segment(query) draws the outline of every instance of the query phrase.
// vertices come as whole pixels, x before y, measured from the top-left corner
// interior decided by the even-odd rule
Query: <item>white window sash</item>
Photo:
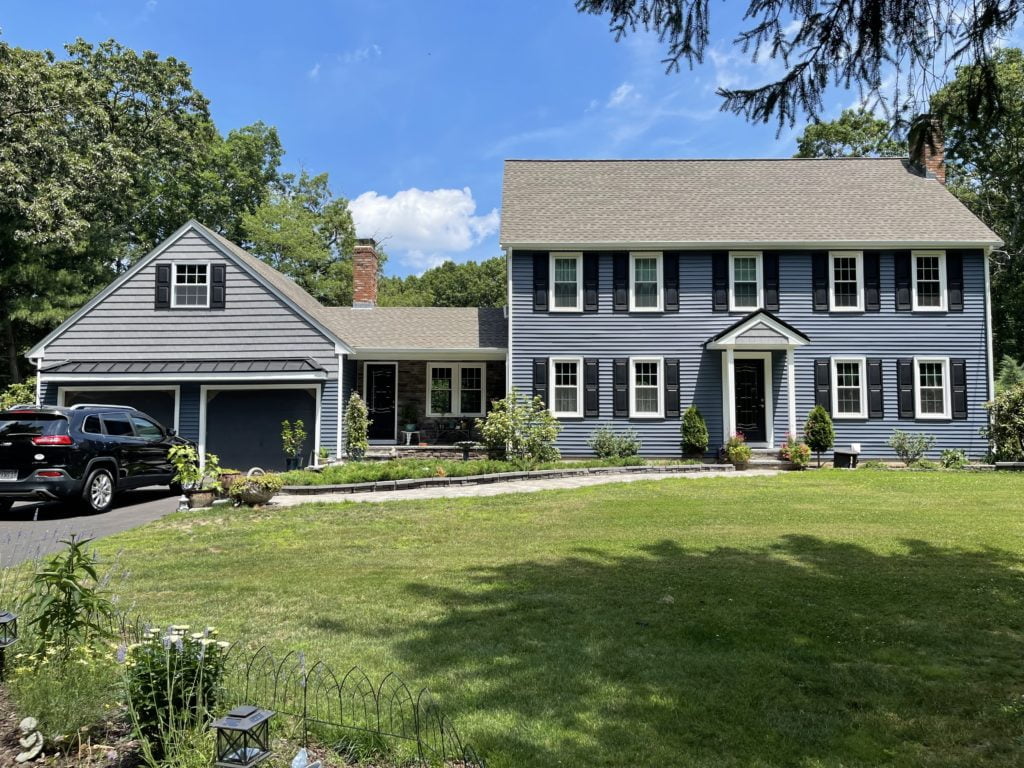
[[[581,252],[551,252],[549,259],[549,289],[550,299],[548,304],[550,312],[582,312],[583,290],[582,286],[583,278],[583,256]],[[575,304],[570,307],[560,307],[556,305],[556,293],[555,289],[556,281],[556,261],[560,259],[574,259],[576,264],[576,297]]]
[[[831,359],[832,403],[833,420],[850,419],[862,419],[867,418],[867,393],[866,370],[866,357],[836,357]],[[858,365],[859,397],[859,410],[855,413],[840,413],[838,406],[839,402],[839,390],[838,367],[839,363],[853,363]],[[850,389],[848,386],[843,389]]]
[[[912,296],[912,311],[929,312],[947,312],[947,301],[946,252],[937,250],[931,251],[912,251],[911,258]],[[938,306],[923,306],[919,305],[918,275],[917,262],[920,257],[934,257],[938,259],[938,275],[940,302]]]
[[[437,362],[431,362],[427,364],[426,377],[426,417],[440,417],[449,416],[460,417],[474,416],[478,417],[483,416],[486,409],[487,396],[486,387],[486,365],[481,363],[466,364]],[[452,408],[451,412],[441,413],[433,410],[431,397],[434,369],[445,368],[451,369],[451,402]],[[480,412],[467,412],[462,410],[462,369],[480,369]]]
[[[663,281],[663,252],[630,252],[629,257],[629,308],[631,312],[663,312],[663,296],[664,292]],[[638,307],[636,303],[635,286],[635,263],[638,258],[647,259],[652,258],[656,259],[656,305],[652,307]]]
[[[211,278],[211,264],[208,262],[173,262],[170,264],[171,270],[171,291],[170,304],[171,308],[194,309],[198,309],[209,308],[210,304]],[[177,283],[178,267],[184,268],[190,266],[205,266],[206,279],[205,283],[206,293],[204,304],[179,304],[177,301],[177,287],[180,285],[204,285],[201,283]]]
[[[737,311],[752,312],[762,308],[764,304],[763,269],[763,251],[731,251],[729,255],[729,311]],[[756,262],[756,304],[752,306],[740,306],[736,305],[735,288],[735,262],[737,258],[754,258]]]
[[[830,312],[864,312],[864,284],[863,251],[829,251],[829,260]],[[838,258],[855,258],[857,302],[855,306],[840,306],[836,304],[836,292],[835,263]]]
[[[914,357],[914,382],[915,418],[925,420],[947,420],[951,418],[951,393],[950,366],[948,357]],[[942,413],[923,413],[922,408],[921,393],[922,389],[921,382],[921,363],[937,363],[941,365],[942,377],[942,395],[943,409]]]
[[[629,364],[629,408],[630,418],[643,419],[651,419],[664,418],[664,359],[660,357],[631,357]],[[641,389],[655,389],[658,407],[656,412],[637,412],[636,407],[636,371],[638,363],[657,363],[657,387],[641,387]]]
[[[581,357],[559,357],[549,359],[549,376],[550,398],[549,409],[554,416],[560,418],[581,418],[583,414],[583,361]],[[568,389],[568,386],[558,387],[555,372],[557,363],[571,363],[576,365],[576,411],[558,411],[555,407],[557,400],[556,393],[558,388]]]

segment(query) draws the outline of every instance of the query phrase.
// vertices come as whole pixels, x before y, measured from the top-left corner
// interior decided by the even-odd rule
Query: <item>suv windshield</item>
[[[6,437],[25,436],[58,435],[68,433],[68,422],[64,416],[34,413],[18,414],[7,412],[9,413],[0,413],[0,438]]]

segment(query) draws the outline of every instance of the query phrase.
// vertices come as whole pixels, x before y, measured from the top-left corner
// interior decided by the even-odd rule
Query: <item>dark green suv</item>
[[[78,504],[91,512],[105,512],[111,507],[115,493],[125,489],[157,485],[171,485],[174,471],[168,459],[170,447],[187,442],[146,414],[129,407],[109,405],[76,405],[71,407],[19,406],[0,412],[0,512],[5,512],[18,500],[54,500]]]

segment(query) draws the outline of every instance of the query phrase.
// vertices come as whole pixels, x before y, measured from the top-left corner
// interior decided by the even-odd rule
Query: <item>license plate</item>
[[[0,482],[8,481],[6,482],[15,481],[18,479],[18,474],[16,470],[0,470]]]

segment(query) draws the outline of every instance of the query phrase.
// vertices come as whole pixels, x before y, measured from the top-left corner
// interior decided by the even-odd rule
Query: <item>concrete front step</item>
[[[775,458],[764,456],[753,456],[750,462],[748,462],[745,468],[750,469],[771,469],[788,471],[800,469],[791,462],[775,457]]]

